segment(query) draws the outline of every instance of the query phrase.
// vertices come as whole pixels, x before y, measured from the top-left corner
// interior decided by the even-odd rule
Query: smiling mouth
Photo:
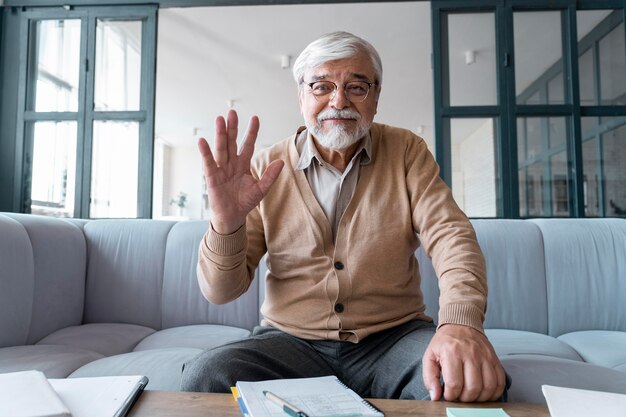
[[[323,119],[322,122],[356,122],[356,119],[352,118],[325,118],[327,119]]]

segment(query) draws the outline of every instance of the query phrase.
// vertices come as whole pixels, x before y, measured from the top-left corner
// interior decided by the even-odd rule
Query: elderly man
[[[370,43],[349,33],[339,32],[323,36],[306,47],[293,66],[300,106],[306,127],[252,158],[259,122],[255,116],[250,121],[240,153],[237,149],[238,120],[234,110],[216,120],[216,136],[213,150],[203,138],[199,142],[212,212],[211,224],[199,248],[198,278],[203,295],[212,303],[227,303],[247,291],[262,256],[267,253],[266,297],[262,309],[264,320],[250,338],[204,352],[184,367],[182,389],[193,391],[226,392],[236,381],[335,375],[364,397],[465,401],[495,401],[503,395],[506,376],[482,329],[487,295],[484,260],[471,224],[452,199],[450,190],[438,176],[438,168],[423,139],[406,130],[374,123],[382,80],[381,58]],[[419,243],[417,236],[432,260],[440,281],[441,296],[438,327],[425,312],[415,251]]]

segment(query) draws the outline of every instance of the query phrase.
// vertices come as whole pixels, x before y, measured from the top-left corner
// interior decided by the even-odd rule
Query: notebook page
[[[334,376],[327,377],[273,380],[254,382],[237,382],[237,388],[247,407],[248,411],[252,417],[285,417],[284,411],[278,406],[265,398],[263,391],[266,390],[271,392],[300,409],[311,417],[346,416],[382,417],[384,415],[353,391],[345,386]]]

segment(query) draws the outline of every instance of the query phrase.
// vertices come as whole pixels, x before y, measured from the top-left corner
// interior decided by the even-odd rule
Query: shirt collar
[[[298,162],[295,167],[296,170],[304,170],[310,166],[314,159],[317,160],[318,164],[322,164],[325,162],[319,153],[314,143],[313,138],[308,129],[304,129],[299,135],[296,141],[296,145],[300,155]],[[361,141],[352,159],[354,162],[355,159],[360,157],[360,164],[365,165],[369,164],[371,160],[372,139],[369,130]]]

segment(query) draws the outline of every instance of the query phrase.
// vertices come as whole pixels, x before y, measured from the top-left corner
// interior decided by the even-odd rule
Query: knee
[[[232,371],[230,366],[228,366],[230,356],[228,350],[218,348],[212,350],[204,351],[190,361],[184,364],[181,377],[181,390],[193,392],[217,392],[228,393],[232,385],[236,382],[231,375]]]

